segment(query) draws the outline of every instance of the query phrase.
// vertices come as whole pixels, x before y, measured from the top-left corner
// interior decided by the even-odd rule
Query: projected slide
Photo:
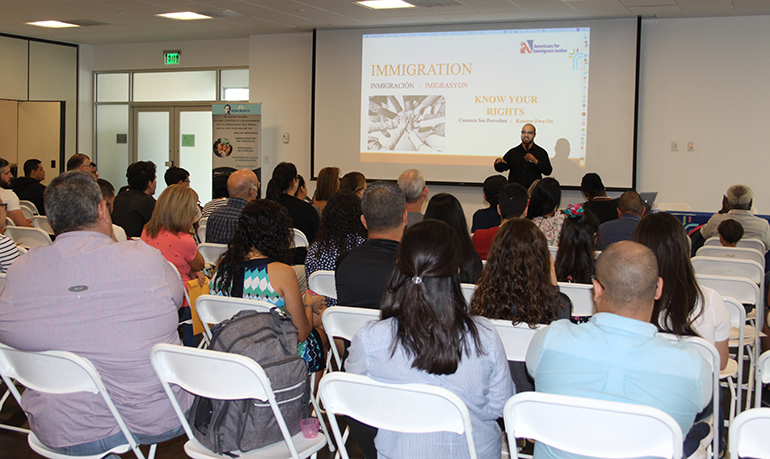
[[[584,167],[586,159],[590,28],[576,28],[475,31],[363,35],[360,150],[362,162],[471,165],[492,167],[492,160],[520,142],[518,134],[522,125],[532,123],[537,129],[536,143],[544,147],[552,158],[558,152],[577,167]]]

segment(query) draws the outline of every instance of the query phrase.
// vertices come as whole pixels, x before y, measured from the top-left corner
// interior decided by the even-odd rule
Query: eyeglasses
[[[7,203],[0,203],[0,206],[2,209],[7,211]]]
[[[604,286],[598,278],[594,276],[593,278],[594,282],[595,280],[603,290],[606,290]]]
[[[189,184],[190,182],[191,184],[191,181],[188,177],[185,181],[184,179],[184,182]]]
[[[531,135],[536,133],[533,131],[521,131],[521,134],[529,134]]]

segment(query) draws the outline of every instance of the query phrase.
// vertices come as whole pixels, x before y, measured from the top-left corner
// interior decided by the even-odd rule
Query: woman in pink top
[[[189,280],[196,276],[202,286],[205,282],[205,277],[202,271],[205,264],[203,257],[197,250],[197,245],[192,235],[193,223],[198,219],[197,193],[189,187],[182,185],[171,185],[163,191],[157,201],[150,221],[145,225],[141,238],[145,243],[160,250],[166,260],[170,262],[177,268],[186,288]],[[186,346],[196,347],[196,341],[191,324],[183,324],[184,337],[183,341]],[[189,305],[186,300],[179,312],[180,321],[190,320],[191,316]]]

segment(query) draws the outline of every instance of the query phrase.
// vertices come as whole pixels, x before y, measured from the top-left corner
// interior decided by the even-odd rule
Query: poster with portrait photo
[[[213,126],[213,143],[212,147],[213,169],[230,168],[234,170],[241,169],[258,169],[260,164],[259,151],[259,146],[261,122],[261,104],[212,104]]]

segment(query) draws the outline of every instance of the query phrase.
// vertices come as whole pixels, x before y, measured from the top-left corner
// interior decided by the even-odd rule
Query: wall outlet
[[[678,151],[678,142],[676,141],[672,141],[671,144],[671,151],[675,151],[674,152]]]
[[[283,133],[282,138],[283,143],[289,143],[289,133],[287,132],[288,133]]]

